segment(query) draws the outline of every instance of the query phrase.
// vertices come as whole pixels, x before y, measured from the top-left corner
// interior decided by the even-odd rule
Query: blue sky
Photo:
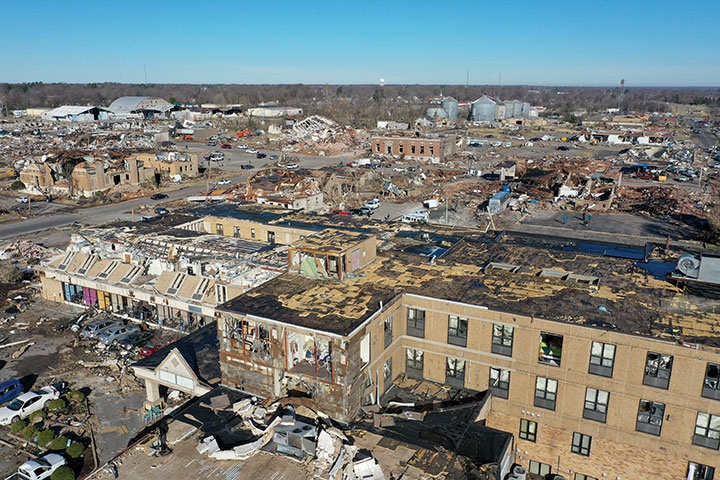
[[[562,85],[616,85],[622,77],[628,86],[720,86],[720,1],[581,1],[403,1],[235,1],[27,1],[5,1],[2,10],[3,40],[0,44],[0,82],[103,82],[143,83],[146,68],[149,83],[377,83],[381,77],[388,83],[416,83],[465,84],[467,69],[473,84],[507,84]]]

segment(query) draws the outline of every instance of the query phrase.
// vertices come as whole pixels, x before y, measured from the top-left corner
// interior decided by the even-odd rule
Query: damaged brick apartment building
[[[634,248],[585,248],[563,239],[421,227],[313,215],[259,207],[219,205],[198,209],[174,226],[175,236],[201,237],[214,234],[266,244],[284,258],[285,267],[223,301],[215,296],[207,309],[216,319],[222,385],[269,399],[300,395],[339,422],[349,424],[363,410],[377,404],[398,378],[421,378],[442,386],[490,392],[484,425],[515,435],[512,446],[500,469],[503,476],[515,462],[536,474],[559,474],[576,480],[653,478],[662,479],[691,478],[712,479],[720,457],[720,348],[718,300],[691,294],[682,282],[711,282],[718,263],[708,254],[700,257],[696,271],[677,263],[677,254],[651,244]],[[164,268],[192,277],[205,274],[180,262]],[[55,260],[49,262],[48,271],[58,270]],[[53,284],[43,279],[44,293]],[[174,298],[168,290],[161,297]]]

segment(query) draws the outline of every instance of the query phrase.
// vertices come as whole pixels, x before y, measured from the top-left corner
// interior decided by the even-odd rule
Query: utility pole
[[[28,217],[32,216],[31,215],[31,199],[28,195]]]

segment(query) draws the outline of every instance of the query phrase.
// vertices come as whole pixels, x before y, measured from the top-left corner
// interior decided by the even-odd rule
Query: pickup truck
[[[40,480],[49,479],[54,471],[68,463],[64,457],[58,454],[51,453],[40,458],[26,462],[19,467],[17,472],[6,478],[5,480]]]
[[[8,425],[18,420],[24,419],[34,412],[40,410],[46,406],[49,401],[59,398],[61,394],[60,390],[54,386],[49,386],[39,389],[30,391],[19,396],[3,408],[0,408],[0,425]]]

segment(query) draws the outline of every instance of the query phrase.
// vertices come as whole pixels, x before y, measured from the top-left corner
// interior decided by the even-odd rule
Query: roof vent
[[[692,255],[687,254],[681,256],[678,261],[677,267],[679,271],[688,277],[697,278],[699,272],[700,262],[697,258]]]

